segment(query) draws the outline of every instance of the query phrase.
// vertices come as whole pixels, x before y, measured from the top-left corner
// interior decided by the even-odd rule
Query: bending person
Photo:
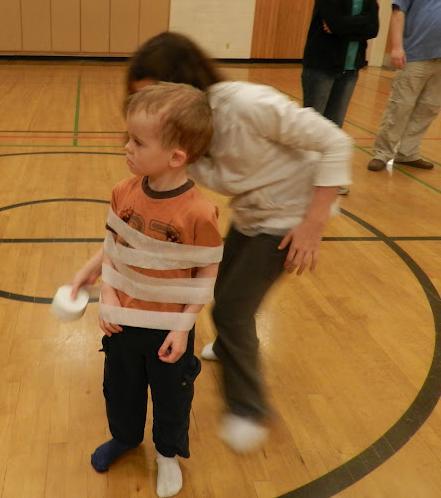
[[[265,439],[268,432],[266,423],[270,410],[263,385],[255,320],[255,314],[264,296],[284,271],[301,273],[316,266],[322,233],[337,195],[337,187],[350,183],[350,163],[352,144],[351,139],[335,125],[312,110],[300,108],[285,96],[271,87],[243,82],[223,81],[210,60],[198,46],[182,34],[165,32],[147,41],[135,54],[129,67],[127,84],[129,94],[158,81],[187,83],[207,92],[213,113],[214,135],[208,155],[189,167],[192,177],[208,188],[231,197],[232,223],[225,241],[224,252],[215,289],[214,323],[218,334],[212,347],[205,348],[204,356],[212,354],[221,359],[224,392],[228,411],[223,420],[220,435],[235,450],[241,452],[256,449]],[[74,284],[78,289],[98,267],[93,265],[77,274]]]

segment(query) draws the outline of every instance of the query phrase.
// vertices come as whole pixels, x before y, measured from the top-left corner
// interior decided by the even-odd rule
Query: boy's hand
[[[185,352],[187,348],[188,337],[189,331],[170,331],[167,335],[163,343],[158,351],[158,356],[161,361],[168,363],[174,363],[178,361],[182,356]]]
[[[120,302],[118,298],[114,289],[107,285],[103,284],[101,291],[101,303],[116,306],[121,306]],[[122,332],[122,327],[117,324],[113,324],[106,321],[99,317],[99,324],[104,334],[110,337],[114,333],[118,333]]]
[[[297,268],[297,275],[301,275],[308,266],[311,271],[315,269],[317,263],[319,251],[319,247],[321,240],[321,235],[323,228],[322,224],[305,220],[299,225],[286,234],[278,248],[282,250],[289,246],[289,250],[285,262],[284,267],[290,274]]]
[[[103,258],[104,258],[104,252],[102,247],[75,275],[71,284],[72,285],[71,296],[72,300],[76,299],[79,289],[84,286],[89,285],[93,285],[101,274]]]
[[[101,270],[90,270],[90,272],[87,268],[83,268],[77,272],[74,277],[71,284],[72,285],[71,296],[72,299],[76,299],[78,292],[80,288],[89,285],[93,285],[101,274]]]

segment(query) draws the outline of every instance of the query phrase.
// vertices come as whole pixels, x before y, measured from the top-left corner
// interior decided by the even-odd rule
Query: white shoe
[[[206,344],[203,348],[201,353],[201,357],[206,360],[216,361],[220,360],[219,359],[213,350],[213,342]]]
[[[253,451],[259,448],[267,438],[268,434],[268,429],[262,425],[251,419],[231,414],[229,414],[224,417],[219,433],[220,438],[237,453],[245,453]]]

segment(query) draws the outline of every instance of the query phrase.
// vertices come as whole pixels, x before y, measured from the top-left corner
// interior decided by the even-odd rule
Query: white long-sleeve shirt
[[[283,234],[301,222],[310,203],[314,186],[337,186],[350,184],[350,163],[352,151],[352,142],[349,136],[332,123],[311,109],[300,108],[286,96],[271,87],[244,82],[221,82],[209,87],[209,97],[214,119],[214,135],[208,156],[190,166],[189,172],[196,181],[210,189],[232,197],[233,223],[238,230],[248,235],[259,233]]]

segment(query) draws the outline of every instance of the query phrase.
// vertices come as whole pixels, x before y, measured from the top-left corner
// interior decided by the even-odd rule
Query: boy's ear
[[[188,153],[181,149],[174,149],[170,158],[170,166],[174,168],[182,167],[183,166],[187,163],[188,159]]]

